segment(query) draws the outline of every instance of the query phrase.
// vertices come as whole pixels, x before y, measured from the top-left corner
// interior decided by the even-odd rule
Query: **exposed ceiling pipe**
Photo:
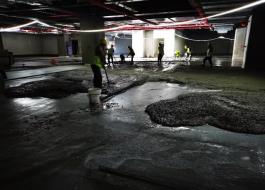
[[[200,2],[197,1],[199,0],[188,0],[190,4],[197,12],[200,18],[205,18],[206,16],[202,7],[200,3]],[[210,26],[207,19],[204,20],[205,24],[208,24]]]
[[[190,5],[198,12],[199,17],[205,17],[205,15],[204,10],[203,10],[201,5],[200,4],[197,0],[189,0]]]
[[[125,27],[121,29],[115,30],[112,31],[124,31],[129,30],[127,31],[138,30],[163,30],[167,29],[184,30],[193,30],[204,29],[208,29],[210,28],[208,24],[187,24],[189,25],[184,24],[186,25],[169,26],[158,27],[152,26],[154,27],[150,26],[128,26],[127,28]]]
[[[157,25],[157,23],[150,21],[144,18],[141,18],[136,16],[131,12],[123,8],[119,7],[119,9],[118,9],[111,5],[107,5],[103,3],[105,2],[101,0],[86,0],[92,5],[93,5],[103,8],[112,12],[114,12],[120,14],[125,15],[130,18],[143,21],[144,22],[154,25]]]

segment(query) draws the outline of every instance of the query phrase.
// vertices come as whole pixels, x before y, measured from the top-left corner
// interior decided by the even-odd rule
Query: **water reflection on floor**
[[[175,69],[188,68],[197,68],[202,66],[204,57],[200,56],[193,56],[190,61],[184,61],[186,60],[182,58],[168,59],[163,59],[162,64],[163,65],[158,65],[156,61],[136,61],[134,66],[138,67],[134,70],[141,72],[148,69],[152,70],[165,72],[170,71],[174,71]],[[216,67],[221,67],[226,68],[231,67],[232,59],[230,56],[214,56],[212,60],[213,60],[213,66]],[[211,65],[207,62],[206,61],[205,67],[209,67]]]

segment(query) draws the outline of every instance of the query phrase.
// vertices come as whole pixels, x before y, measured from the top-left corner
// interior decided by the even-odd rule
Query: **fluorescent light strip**
[[[201,42],[205,42],[212,41],[220,39],[227,40],[231,40],[232,41],[235,39],[228,38],[221,36],[216,38],[204,40],[198,40],[185,37],[178,34],[174,34],[177,36],[183,39],[189,40],[190,41]]]
[[[16,26],[8,28],[3,28],[5,29],[1,28],[0,31],[1,32],[12,32],[17,31],[22,28],[35,24],[39,24],[46,27],[54,28],[59,30],[59,28],[55,26],[50,25],[46,23],[42,22],[38,20],[33,20],[35,21],[32,21],[28,23],[21,25]]]
[[[208,19],[214,18],[230,14],[237,12],[239,12],[246,9],[260,5],[264,3],[265,3],[265,0],[260,0],[255,2],[254,2],[231,10],[220,13],[206,17],[197,19],[194,19],[186,21],[169,24],[152,25],[144,26],[145,28],[149,26],[155,29],[155,28],[171,26],[176,26],[186,24],[194,23]],[[57,28],[59,27],[49,25],[40,21],[36,19],[33,20],[33,21],[26,24],[21,25],[9,28],[5,28],[0,29],[0,32],[7,31],[12,31],[17,30],[24,27],[37,23],[41,24],[45,26],[54,28],[65,31],[72,32],[89,33],[106,32],[111,31],[120,30],[124,29],[129,30],[130,27],[135,27],[132,25],[126,25],[110,28],[105,29],[87,30],[79,30],[63,29]],[[140,26],[139,26],[137,27],[142,27]]]
[[[8,28],[2,28],[1,27],[0,32],[15,31],[20,29],[21,28],[29,26],[34,24],[38,22],[39,21],[36,20],[32,21],[28,23],[21,25],[16,26]]]
[[[222,16],[230,14],[237,12],[239,12],[246,9],[256,6],[260,5],[261,4],[265,3],[265,0],[260,0],[255,2],[239,7],[240,8],[236,8],[228,11],[222,12],[224,13],[219,13],[211,16],[205,17],[208,19],[209,19]]]

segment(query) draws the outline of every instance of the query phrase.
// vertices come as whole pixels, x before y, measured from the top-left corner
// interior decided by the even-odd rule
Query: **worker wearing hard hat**
[[[106,47],[107,43],[105,39],[101,39],[99,42],[99,43],[95,49],[95,56],[94,61],[91,65],[92,70],[94,75],[93,82],[93,84],[95,88],[102,88],[102,79],[101,68],[104,68],[106,63],[106,59],[105,61],[106,55]]]

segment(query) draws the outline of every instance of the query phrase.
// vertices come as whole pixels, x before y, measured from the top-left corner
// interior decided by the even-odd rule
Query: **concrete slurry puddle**
[[[150,104],[158,101],[167,99],[174,98],[182,94],[190,93],[195,92],[216,92],[216,90],[196,89],[185,86],[181,86],[178,84],[169,83],[165,82],[147,82],[141,86],[133,88],[124,93],[120,95],[116,96],[109,101],[107,102],[110,103],[118,103],[119,106],[116,106],[116,108],[132,109],[136,109],[138,111],[144,111],[145,107]]]

